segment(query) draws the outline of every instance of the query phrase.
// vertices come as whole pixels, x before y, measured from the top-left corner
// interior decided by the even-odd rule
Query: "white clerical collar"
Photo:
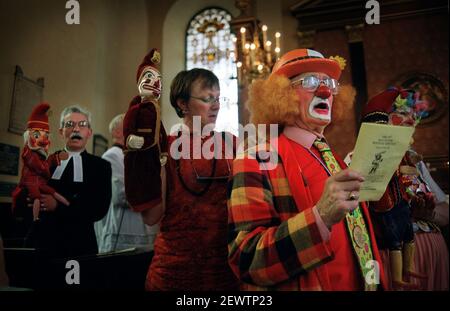
[[[82,151],[74,151],[64,150],[70,155],[68,156],[73,156],[80,155]]]
[[[74,167],[73,176],[73,181],[76,182],[83,182],[83,171],[82,158],[80,154],[84,151],[74,152],[75,151],[70,151],[66,149],[66,151],[69,155],[68,159],[64,160],[62,160],[60,165],[56,168],[52,176],[52,179],[60,180],[67,166],[67,165],[71,158],[73,159],[73,169]]]

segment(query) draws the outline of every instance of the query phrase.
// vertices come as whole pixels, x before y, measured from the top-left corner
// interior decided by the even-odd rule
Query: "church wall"
[[[367,27],[364,37],[364,44],[369,96],[373,96],[387,87],[400,75],[408,72],[419,71],[431,74],[443,82],[448,94],[449,79],[449,70],[448,59],[449,55],[448,34],[448,16],[447,12],[439,14],[420,16],[393,21],[389,21],[373,27]],[[414,135],[415,142],[414,147],[418,152],[426,156],[437,155],[449,155],[449,121],[448,96],[445,101],[446,110],[442,117],[430,124],[419,125]]]
[[[108,124],[115,115],[126,111],[130,100],[136,93],[135,73],[138,65],[151,46],[160,47],[162,31],[158,28],[170,3],[155,5],[156,1],[140,0],[125,1],[117,0],[102,0],[80,1],[80,25],[67,25],[65,19],[66,14],[65,1],[55,0],[38,1],[34,0],[0,1],[0,36],[1,40],[0,63],[0,143],[22,147],[23,141],[22,136],[8,132],[9,116],[12,99],[15,66],[19,65],[23,69],[25,76],[35,80],[39,77],[45,78],[44,100],[49,102],[52,108],[52,114],[49,119],[50,123],[52,144],[50,151],[52,152],[63,147],[63,143],[58,135],[59,115],[64,107],[74,104],[78,104],[88,109],[93,115],[93,134],[101,134],[111,142],[108,130]],[[18,176],[0,175],[0,181],[17,182]],[[92,153],[92,138],[86,149]],[[157,17],[149,19],[150,15]]]

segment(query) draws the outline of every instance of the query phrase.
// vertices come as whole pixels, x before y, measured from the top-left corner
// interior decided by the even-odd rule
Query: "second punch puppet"
[[[161,76],[159,71],[156,67],[160,62],[160,54],[156,49],[152,49],[144,58],[138,69],[136,78],[139,95],[133,99],[124,118],[125,157],[124,159],[125,169],[125,188],[127,199],[134,211],[139,212],[145,210],[150,206],[158,205],[162,201],[161,178],[161,167],[165,164],[167,157],[166,133],[161,121],[159,100],[161,93]]]
[[[48,151],[50,143],[49,134],[48,112],[50,108],[49,103],[41,103],[34,107],[27,123],[27,128],[23,135],[25,143],[22,154],[23,167],[19,184],[13,193],[13,208],[16,208],[16,203],[23,190],[26,190],[28,197],[32,200],[33,208],[33,219],[38,221],[41,207],[40,198],[42,194],[51,194],[58,201],[66,205],[70,204],[62,195],[58,193],[51,187],[46,184],[50,178],[50,167],[60,165],[60,160],[64,160],[67,156],[67,153],[62,153],[58,156],[48,158]]]
[[[431,208],[435,207],[432,193],[425,189],[426,186],[419,181],[415,165],[417,161],[414,157],[412,151],[407,151],[394,175],[390,181],[382,198],[376,202],[370,202],[370,210],[375,229],[377,241],[381,249],[388,249],[390,269],[385,269],[391,273],[392,289],[413,289],[417,288],[410,280],[411,276],[418,279],[426,277],[414,271],[415,236],[411,216],[411,209],[416,207]],[[363,112],[363,122],[386,124],[398,126],[417,126],[424,112],[423,107],[427,104],[419,99],[419,94],[413,91],[392,87],[373,97],[368,103]]]

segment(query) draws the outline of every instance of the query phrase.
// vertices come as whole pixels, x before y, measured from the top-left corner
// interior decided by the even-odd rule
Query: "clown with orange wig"
[[[323,134],[325,129],[332,121],[339,89],[338,81],[345,63],[340,57],[328,59],[318,52],[310,49],[296,49],[285,54],[277,61],[268,79],[254,82],[250,87],[248,105],[251,115],[251,121],[256,124],[278,124],[282,132],[266,146],[277,155],[277,163],[269,168],[259,155],[260,147],[256,153],[248,149],[234,161],[228,204],[229,212],[229,262],[234,272],[243,283],[244,289],[313,290],[363,290],[374,291],[385,285],[374,234],[366,205],[358,202],[359,190],[364,179],[358,172],[348,169],[345,164],[330,148]]]

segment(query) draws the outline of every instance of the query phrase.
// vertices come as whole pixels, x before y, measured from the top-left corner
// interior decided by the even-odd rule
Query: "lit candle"
[[[276,47],[275,50],[277,61],[279,59],[280,49],[279,47]]]
[[[240,29],[241,37],[242,50],[244,51],[244,48],[246,44],[246,29],[245,27],[241,27]]]
[[[238,55],[237,43],[237,39],[238,38],[234,37],[232,39],[234,51],[234,61],[237,61]]]
[[[250,47],[250,43],[246,43],[244,47],[245,54],[248,54]]]
[[[242,62],[237,62],[236,67],[237,65],[237,67],[238,83],[242,83],[241,78],[242,80]]]
[[[265,46],[267,62],[270,64],[272,62],[271,51],[271,46],[272,42],[271,41],[267,41]]]
[[[255,43],[251,43],[250,48],[250,58],[252,66],[255,60],[255,51],[256,47]]]
[[[268,27],[265,25],[262,26],[263,41],[263,45],[265,46],[267,41],[267,31]]]
[[[275,45],[279,50],[280,46],[280,40],[281,34],[278,32],[275,33],[276,43]]]

